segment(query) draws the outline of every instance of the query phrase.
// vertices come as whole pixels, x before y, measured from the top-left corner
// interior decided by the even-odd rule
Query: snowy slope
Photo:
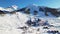
[[[13,27],[16,25],[17,26],[18,25],[17,23],[24,23],[26,19],[27,20],[28,18],[27,18],[27,15],[21,13],[13,14],[14,15],[6,14],[5,16],[0,16],[0,22],[2,26],[2,24],[9,24]],[[14,24],[14,26],[12,24]],[[2,21],[3,20],[3,21]],[[2,22],[2,23],[1,22]]]
[[[29,15],[21,13],[22,12],[18,12],[15,14],[11,14],[13,15],[7,14],[4,16],[0,16],[0,33],[3,34],[23,34],[25,32],[25,34],[37,34],[35,33],[39,34],[48,34],[45,32],[49,30],[43,30],[45,29],[42,28],[45,26],[33,27],[28,27],[29,29],[25,31],[24,30],[18,29],[16,28],[20,27],[27,26],[25,23],[29,18],[29,16]],[[60,24],[60,23],[56,23],[55,19],[53,19],[49,20],[51,19],[40,18],[43,19],[48,20],[49,23],[54,25],[57,26],[59,26]],[[56,29],[59,30],[60,28],[53,27],[55,31]],[[41,31],[37,31],[38,27],[40,30]],[[52,28],[52,27],[49,29],[50,31]],[[34,17],[32,16],[30,16],[30,17]],[[58,24],[59,25],[57,25],[57,24]],[[33,33],[30,33],[31,32]],[[40,33],[40,32],[41,32],[42,33]]]
[[[8,14],[7,14],[4,16],[0,16],[0,34],[11,34],[11,33],[15,34],[20,34],[22,32],[19,33],[19,29],[17,32],[17,28],[20,27],[25,26],[25,25],[24,21],[25,23],[28,18],[27,15],[19,12],[17,12],[17,13],[12,15]],[[21,31],[22,31],[22,30],[21,29]],[[4,31],[5,31],[5,32],[4,33]],[[15,32],[16,32],[17,33],[15,33]]]

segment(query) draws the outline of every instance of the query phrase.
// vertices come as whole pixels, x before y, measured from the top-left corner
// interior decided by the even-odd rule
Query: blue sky
[[[0,0],[0,7],[7,7],[12,5],[16,5],[20,8],[24,7],[30,4],[34,4],[42,6],[46,6],[54,8],[59,8],[60,6],[60,0]]]

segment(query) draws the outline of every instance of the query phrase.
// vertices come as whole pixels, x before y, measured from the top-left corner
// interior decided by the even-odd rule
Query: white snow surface
[[[24,22],[27,20],[28,18],[27,18],[27,15],[21,13],[13,14],[13,15],[6,14],[5,16],[0,16],[0,34],[18,34],[18,33],[20,34],[18,31],[16,31],[16,28],[21,26],[25,26]],[[10,30],[10,31],[9,30]],[[15,33],[16,32],[16,33]]]
[[[18,12],[15,14],[10,15],[12,14],[5,14],[4,16],[0,16],[0,34],[24,34],[22,33],[27,34],[48,34],[45,32],[49,30],[44,30],[43,27],[45,26],[33,27],[29,27],[30,28],[28,30],[24,31],[20,29],[16,29],[19,27],[27,26],[28,28],[28,26],[24,23],[29,19],[29,16],[29,15],[21,13],[22,12]],[[57,24],[57,22],[59,20],[55,21],[57,19],[50,19],[46,18],[48,19],[44,18],[40,18],[43,20],[43,19],[48,20],[49,23],[56,26],[60,26],[60,20]],[[50,31],[52,29],[59,30],[60,28],[53,27],[53,29],[51,26]],[[38,27],[40,30],[41,31],[37,31]],[[32,16],[30,16],[30,17],[34,17]],[[33,33],[30,33],[31,32]]]

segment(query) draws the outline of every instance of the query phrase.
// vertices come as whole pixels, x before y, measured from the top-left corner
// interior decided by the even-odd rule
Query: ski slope
[[[39,27],[41,33],[39,34],[42,34],[46,33],[47,34],[47,33],[43,31],[48,31],[43,29],[44,26],[40,26],[36,28],[37,27],[29,27],[24,23],[30,18],[28,17],[29,15],[21,13],[22,12],[17,12],[16,14],[12,14],[11,16],[11,14],[7,14],[3,16],[0,16],[0,34],[23,34],[21,33],[25,32],[25,34],[34,34],[38,33],[38,34],[40,33],[36,31]],[[54,20],[56,19],[50,19],[52,20],[49,19],[45,19],[48,20],[49,23],[55,25],[56,26],[60,26],[60,23],[58,23]],[[27,26],[29,29],[26,31],[20,30],[22,29],[16,29],[19,27],[24,27],[22,26]],[[59,30],[60,28],[57,28],[55,27],[53,28]],[[31,33],[27,32],[29,31],[33,32]],[[42,18],[40,19],[44,19],[46,18]],[[51,26],[50,30],[52,28]],[[29,16],[32,17],[34,16]]]

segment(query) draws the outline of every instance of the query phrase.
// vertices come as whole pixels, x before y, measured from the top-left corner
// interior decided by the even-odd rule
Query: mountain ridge
[[[32,5],[29,5],[25,7],[20,9],[13,10],[13,9],[12,10],[9,9],[10,7],[8,8],[9,10],[4,10],[4,11],[0,10],[0,13],[4,12],[4,13],[16,13],[16,12],[21,12],[29,15],[35,15],[35,16],[37,15],[41,17],[45,17],[45,16],[48,17],[49,16],[49,17],[59,17],[60,16],[60,11],[57,9],[56,8],[45,7],[45,6],[37,6],[38,5],[32,4]],[[12,6],[17,8],[17,6]],[[10,10],[10,11],[9,10]],[[1,12],[2,11],[2,12]]]
[[[39,14],[39,10],[41,12],[45,12],[45,15],[48,16],[48,12],[52,14],[52,15],[57,17],[60,16],[59,12],[60,13],[59,11],[58,13],[58,9],[54,8],[46,7],[39,6],[31,5],[29,6],[28,4],[28,6],[18,10],[16,11],[20,11],[26,13],[28,12],[29,15],[30,13],[33,14],[33,12],[36,13],[38,12]]]

